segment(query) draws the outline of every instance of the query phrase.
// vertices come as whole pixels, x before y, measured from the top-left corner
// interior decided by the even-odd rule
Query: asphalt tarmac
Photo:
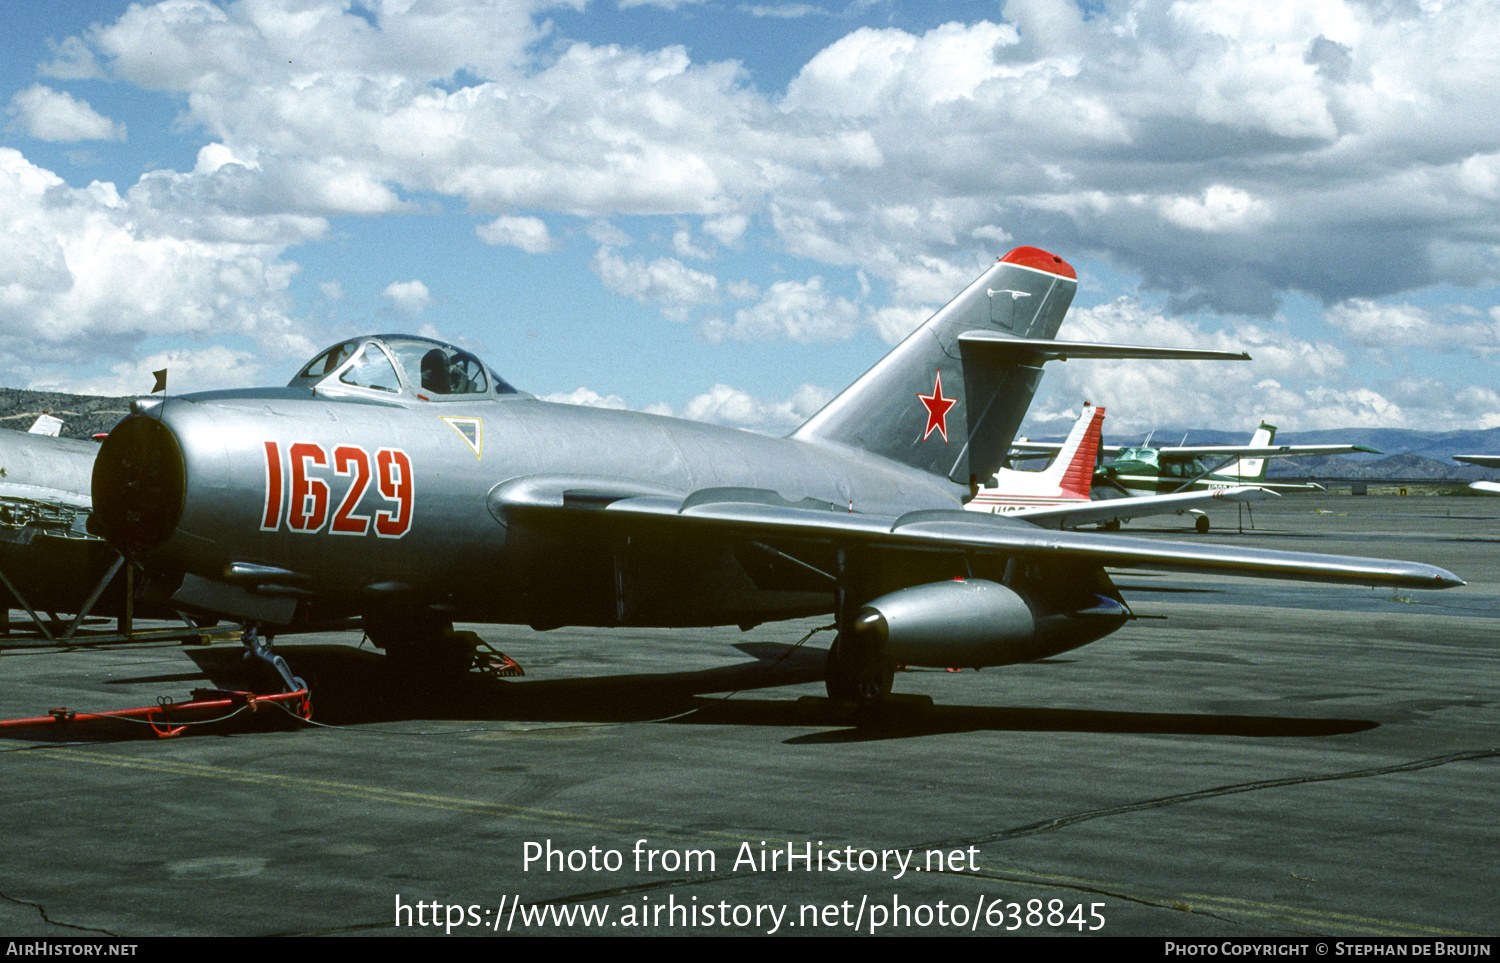
[[[139,722],[6,729],[0,756],[0,934],[35,938],[180,935],[895,934],[1418,937],[1444,940],[1500,934],[1500,654],[1500,498],[1313,496],[1261,505],[1242,534],[1233,511],[1216,513],[1210,539],[1261,547],[1407,558],[1444,566],[1469,581],[1465,588],[1428,593],[1142,573],[1115,576],[1139,618],[1108,639],[1039,663],[977,672],[898,672],[891,710],[877,727],[856,729],[822,698],[821,665],[830,637],[817,620],[752,629],[546,632],[467,625],[523,664],[527,675],[432,691],[390,674],[357,632],[282,638],[276,648],[314,689],[314,727],[269,706],[162,740]],[[62,649],[14,638],[0,642],[0,718],[148,706],[204,686],[273,688],[232,641],[202,647],[168,643]],[[1127,525],[1127,532],[1197,539],[1187,519]]]

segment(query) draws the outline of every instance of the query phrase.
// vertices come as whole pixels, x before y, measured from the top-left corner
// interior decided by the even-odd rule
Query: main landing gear
[[[826,688],[830,700],[853,707],[856,721],[862,725],[876,721],[886,697],[891,692],[894,676],[894,664],[886,657],[886,640],[878,618],[861,619],[860,615],[866,595],[859,590],[858,580],[848,557],[840,550],[838,587],[836,591],[837,636],[829,651],[826,666]]]

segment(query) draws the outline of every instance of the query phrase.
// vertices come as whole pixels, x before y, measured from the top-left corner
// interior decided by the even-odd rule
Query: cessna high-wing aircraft
[[[1208,523],[1200,508],[1218,502],[1248,503],[1275,496],[1274,492],[1255,486],[1225,486],[1203,491],[1095,500],[1090,495],[1105,409],[1086,404],[1068,438],[1059,446],[1051,464],[1043,472],[1002,469],[965,506],[971,511],[1006,514],[1046,528],[1065,528],[1097,523],[1116,528],[1121,520],[1158,514],[1191,512],[1198,515],[1198,531],[1207,532]]]
[[[1030,661],[1088,643],[1118,629],[1130,616],[1105,567],[1138,567],[1433,589],[1463,584],[1445,570],[1423,564],[1045,531],[1019,520],[966,512],[963,503],[998,470],[1049,359],[1072,357],[1218,357],[1222,354],[1053,341],[1077,285],[1075,270],[1055,255],[1027,246],[1010,252],[797,430],[784,439],[640,413],[548,403],[516,390],[470,353],[440,342],[405,336],[360,337],[322,351],[283,388],[209,392],[142,404],[111,431],[99,453],[92,485],[96,524],[149,575],[151,593],[275,631],[302,612],[362,615],[368,636],[399,664],[463,667],[469,663],[447,631],[453,620],[554,626],[742,626],[833,612],[838,631],[826,664],[828,693],[870,714],[891,686],[893,665],[990,666]]]
[[[1269,491],[1323,490],[1320,485],[1272,482],[1267,480],[1267,459],[1362,453],[1380,454],[1378,450],[1360,445],[1274,445],[1275,426],[1262,422],[1246,446],[1179,446],[1151,447],[1149,443],[1130,447],[1099,447],[1101,453],[1114,459],[1098,467],[1094,477],[1095,498],[1102,501],[1146,498],[1183,497],[1192,492],[1218,492],[1223,497],[1245,502],[1246,486]],[[1013,458],[1043,457],[1057,451],[1058,444],[1024,442],[1014,445]],[[1209,520],[1200,510],[1183,506],[1197,516],[1195,527],[1201,534],[1209,531]],[[1118,527],[1117,521],[1161,511],[1117,511],[1111,527]]]
[[[1155,448],[1144,446],[1104,450],[1116,458],[1100,467],[1096,481],[1133,497],[1137,496],[1232,487],[1249,484],[1281,490],[1317,489],[1321,486],[1266,482],[1267,459],[1360,453],[1380,454],[1378,450],[1360,445],[1274,445],[1275,426],[1262,422],[1246,446],[1172,446]]]

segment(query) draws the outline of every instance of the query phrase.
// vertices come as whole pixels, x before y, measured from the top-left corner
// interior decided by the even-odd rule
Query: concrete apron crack
[[[108,930],[65,923],[51,919],[42,904],[16,898],[0,892],[0,898],[16,905],[34,909],[43,921],[51,925],[86,933],[96,933],[112,938],[120,938],[115,934]]]
[[[924,848],[939,848],[983,844],[1035,835],[1096,819],[1212,798],[1281,787],[1377,776],[1432,768],[1456,762],[1500,756],[1500,748],[1488,748],[1444,755],[1395,765],[1328,774],[1300,776],[1233,784],[1145,800],[1108,808],[1079,812],[981,836],[936,843]]]

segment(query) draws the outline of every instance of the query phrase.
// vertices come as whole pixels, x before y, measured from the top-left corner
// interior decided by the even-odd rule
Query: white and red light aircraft
[[[991,484],[983,486],[966,506],[971,511],[1009,515],[1046,528],[1065,528],[1094,523],[1115,526],[1120,520],[1157,514],[1197,513],[1199,532],[1207,531],[1207,518],[1200,513],[1203,506],[1223,502],[1245,503],[1276,496],[1274,492],[1255,486],[1235,486],[1170,494],[1093,500],[1091,491],[1106,409],[1085,404],[1081,415],[1048,468],[1038,472],[1001,468]]]

